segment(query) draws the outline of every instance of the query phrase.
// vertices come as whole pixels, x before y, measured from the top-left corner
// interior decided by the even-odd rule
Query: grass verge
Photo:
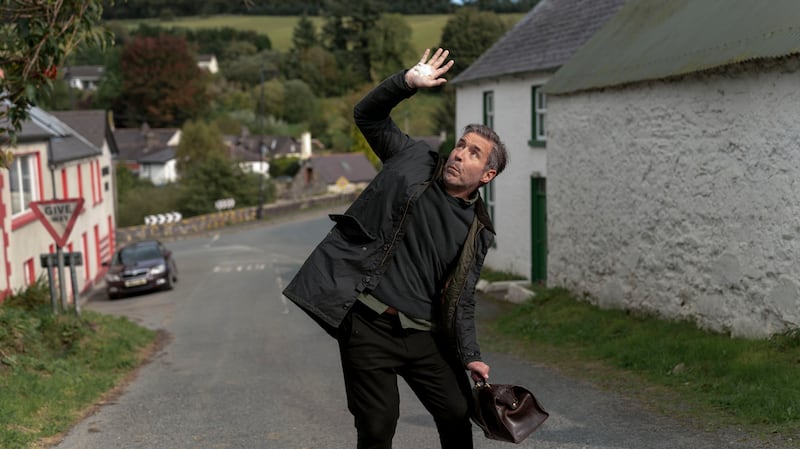
[[[602,386],[618,389],[629,395],[636,396],[663,412],[703,419],[708,426],[733,425],[757,434],[778,436],[780,440],[800,442],[800,329],[763,340],[746,340],[701,330],[692,323],[669,321],[621,310],[604,310],[577,299],[565,290],[534,287],[536,296],[525,304],[509,307],[487,326],[485,337],[490,348],[512,352],[558,368],[578,377],[591,379]]]
[[[151,347],[155,339],[155,332],[143,328],[123,318],[107,316],[84,310],[80,318],[70,311],[54,315],[49,302],[49,290],[44,282],[38,282],[26,290],[6,299],[0,306],[0,448],[23,448],[42,447],[47,441],[67,430],[97,401],[116,386],[146,358],[146,348]]]

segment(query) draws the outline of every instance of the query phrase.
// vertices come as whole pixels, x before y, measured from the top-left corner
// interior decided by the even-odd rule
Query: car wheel
[[[166,278],[166,284],[164,285],[164,289],[167,290],[172,290],[173,288],[173,276],[170,272]]]

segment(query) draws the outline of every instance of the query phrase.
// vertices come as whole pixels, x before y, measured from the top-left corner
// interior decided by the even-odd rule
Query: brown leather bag
[[[474,404],[471,419],[484,431],[486,438],[515,443],[520,443],[532,433],[548,418],[549,414],[545,411],[531,392],[523,387],[504,384],[489,384],[485,382],[478,382],[473,389]]]

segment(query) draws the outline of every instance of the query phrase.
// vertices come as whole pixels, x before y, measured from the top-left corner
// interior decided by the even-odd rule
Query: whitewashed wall
[[[84,201],[84,211],[79,215],[71,232],[64,251],[68,251],[71,243],[72,251],[84,253],[84,265],[76,269],[79,290],[84,291],[94,285],[105,274],[101,258],[108,259],[114,244],[113,237],[115,209],[113,170],[109,148],[104,143],[102,155],[81,160],[71,161],[55,167],[55,197],[53,193],[53,180],[48,165],[46,141],[27,144],[21,144],[12,151],[18,154],[38,153],[41,160],[39,174],[42,179],[43,192],[39,192],[39,200],[50,200],[54,198],[64,198],[61,170],[66,168],[67,178],[67,189],[70,198],[78,198],[80,190],[78,182],[80,178]],[[42,223],[29,212],[20,215],[25,223],[14,228],[9,206],[8,179],[7,174],[3,173],[4,178],[2,191],[3,199],[2,204],[7,207],[2,225],[3,233],[9,244],[3,253],[7,260],[8,272],[4,272],[6,264],[2,265],[0,281],[5,281],[0,290],[8,289],[12,293],[23,289],[28,283],[24,271],[25,262],[34,259],[34,277],[46,276],[46,271],[41,266],[39,256],[49,252],[54,241]],[[71,297],[72,289],[69,271],[65,269],[64,275],[67,280],[67,293]],[[91,174],[95,163],[100,175],[99,180]],[[81,177],[77,176],[77,166],[81,166]],[[108,168],[108,175],[101,175],[104,167]],[[96,183],[93,194],[92,181]],[[95,226],[97,226],[97,239],[95,235]]]
[[[457,85],[456,106],[456,134],[460,135],[467,123],[483,123],[483,92],[493,90],[495,108],[494,129],[505,143],[509,153],[509,163],[504,171],[495,181],[495,225],[497,246],[488,253],[485,264],[493,269],[507,271],[529,278],[531,273],[531,219],[530,178],[536,173],[540,176],[546,176],[547,148],[533,148],[528,145],[531,132],[531,86],[544,84],[550,74],[542,74],[523,77],[511,77],[477,83]]]
[[[657,311],[665,316],[694,319],[702,326],[739,336],[760,337],[800,325],[800,125],[800,63],[795,59],[742,64],[703,75],[692,75],[675,81],[642,83],[629,87],[549,98],[550,131],[548,147],[549,284],[564,286],[602,305]]]

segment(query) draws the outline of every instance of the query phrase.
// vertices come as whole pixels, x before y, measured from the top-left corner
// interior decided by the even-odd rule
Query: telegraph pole
[[[260,89],[259,114],[259,132],[260,136],[259,143],[259,148],[261,165],[262,171],[264,166],[266,149],[264,142],[264,87],[265,79],[263,62],[262,65],[260,75],[261,84]],[[264,179],[266,174],[262,172],[261,174],[259,188],[259,204],[256,213],[256,218],[260,221],[263,217],[264,199],[265,181]]]

